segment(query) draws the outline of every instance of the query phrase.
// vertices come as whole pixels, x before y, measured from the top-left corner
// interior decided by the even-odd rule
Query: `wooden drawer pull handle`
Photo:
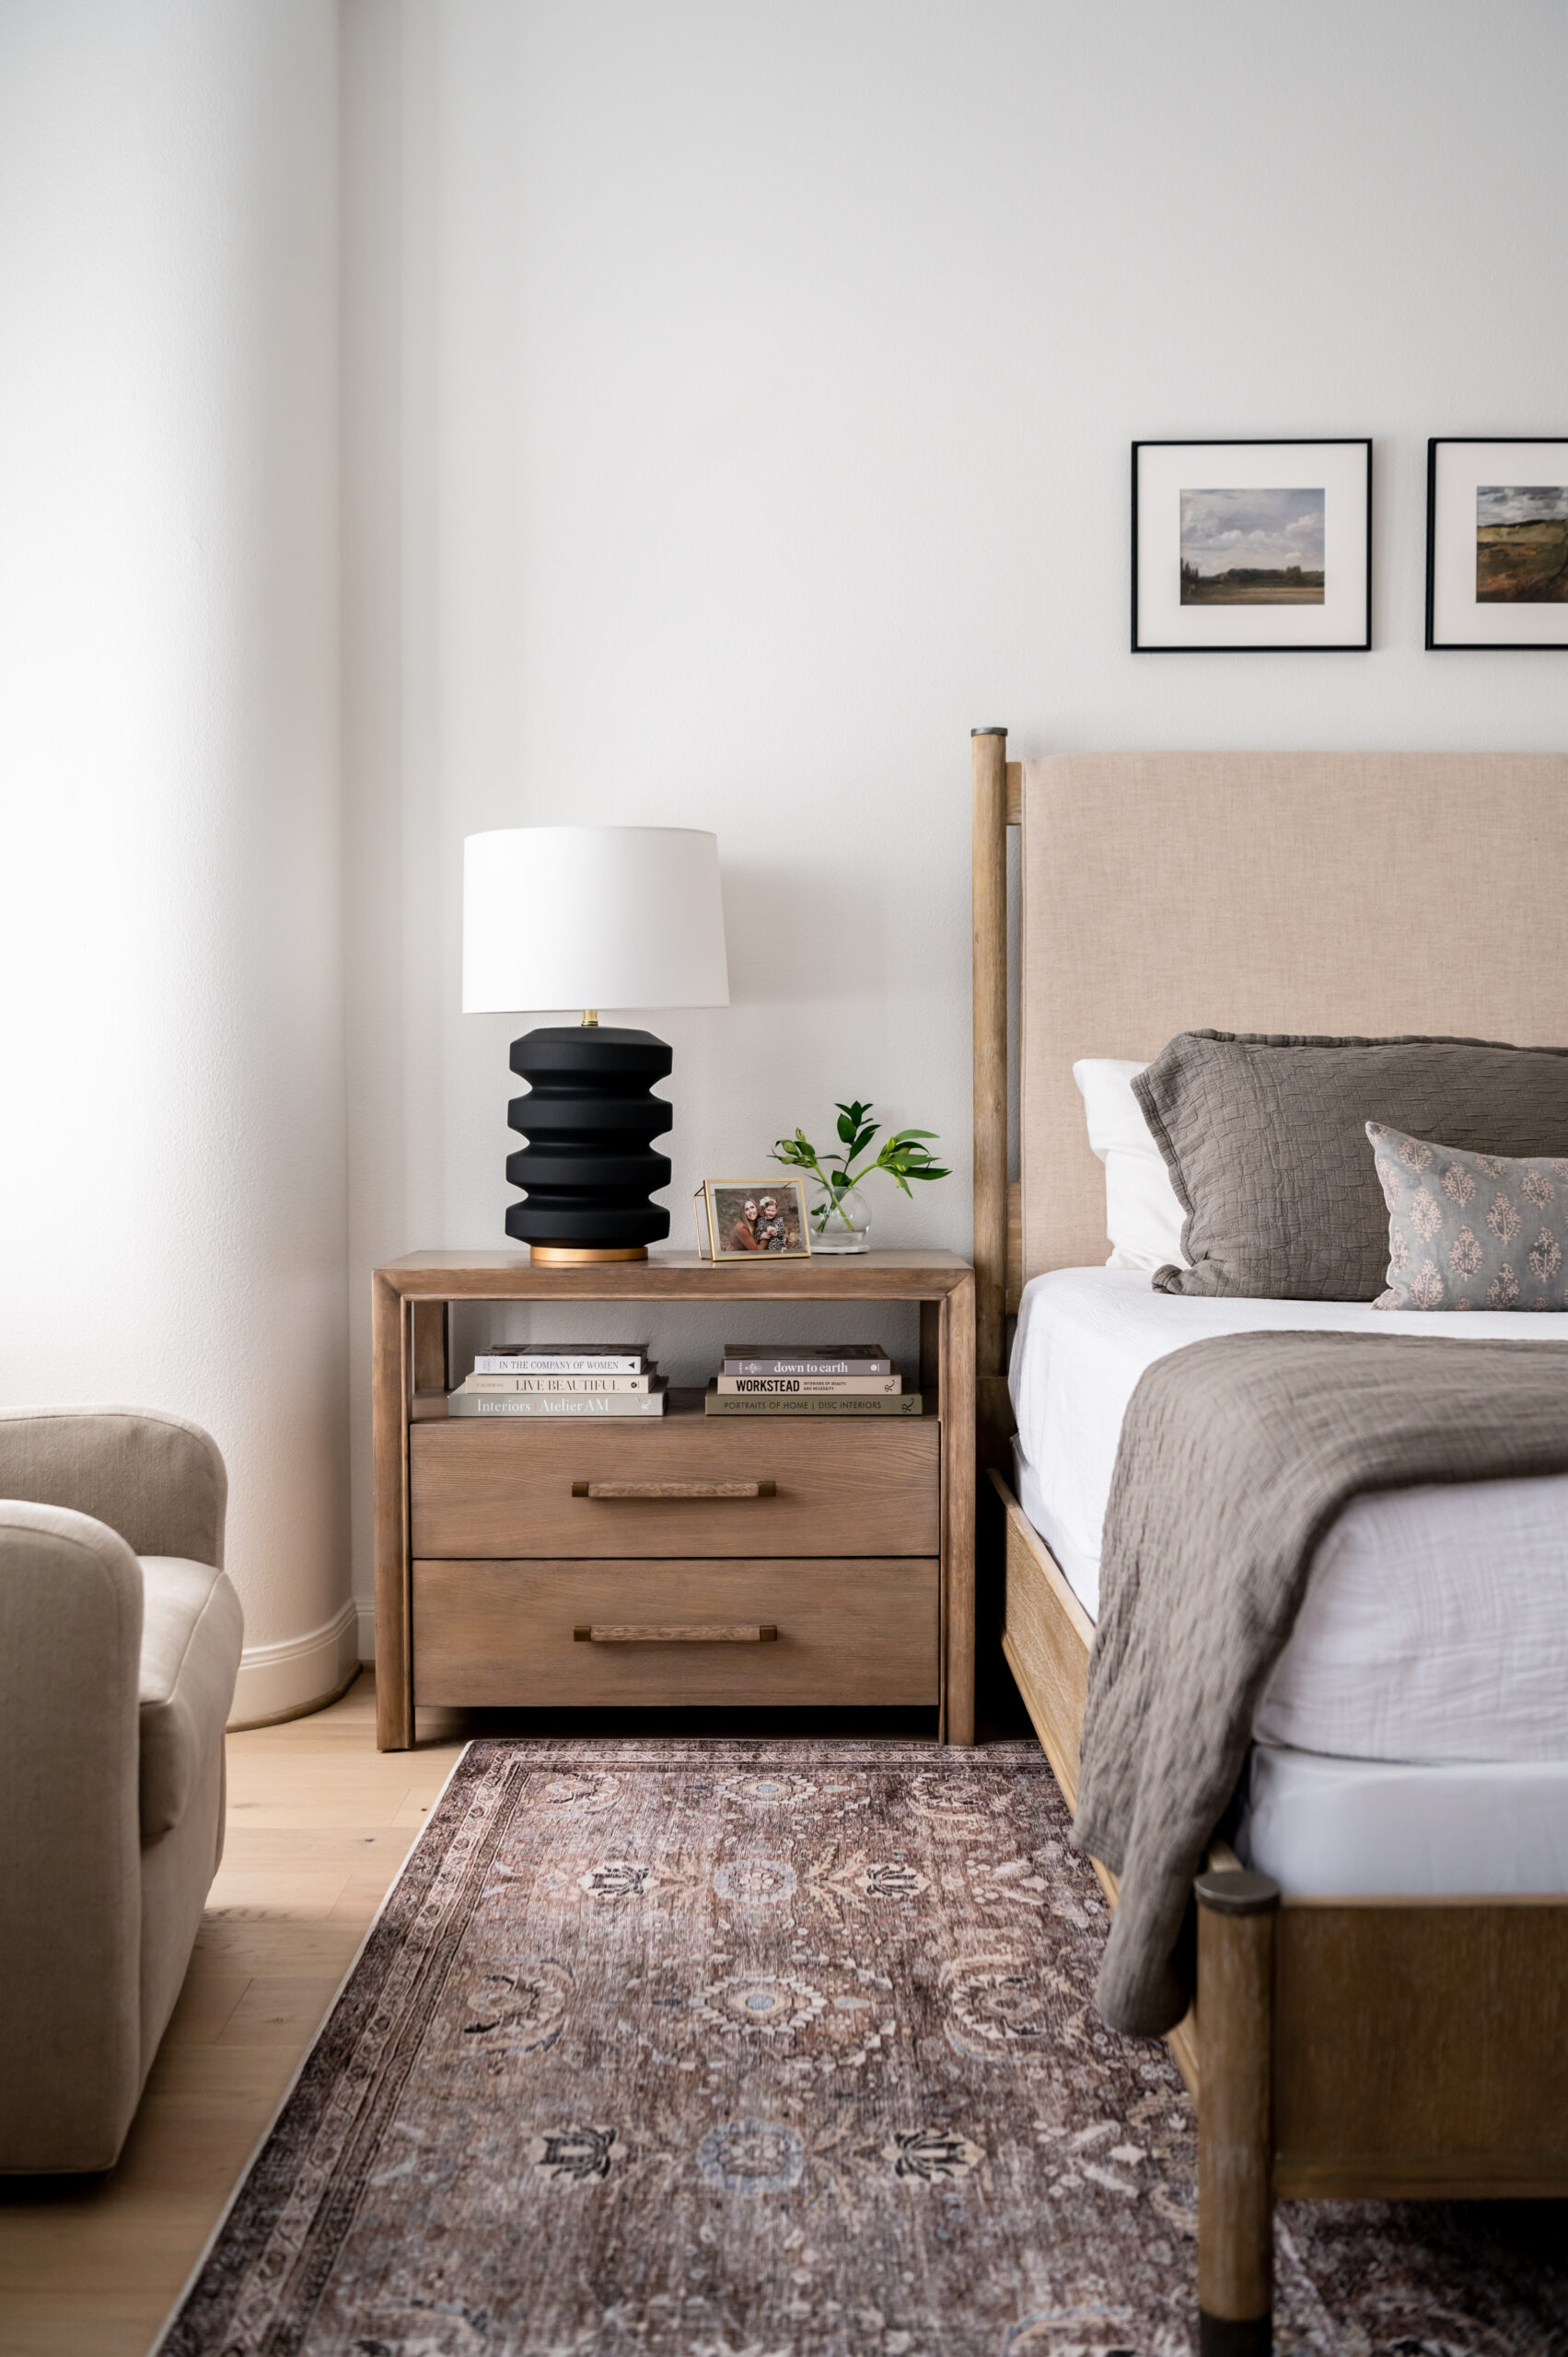
[[[777,1486],[773,1480],[724,1481],[654,1481],[648,1482],[574,1480],[571,1486],[571,1495],[593,1500],[669,1501],[740,1500],[774,1497]]]
[[[779,1632],[776,1624],[703,1623],[642,1626],[612,1624],[575,1625],[573,1633],[575,1642],[623,1644],[661,1643],[750,1643],[777,1642]]]

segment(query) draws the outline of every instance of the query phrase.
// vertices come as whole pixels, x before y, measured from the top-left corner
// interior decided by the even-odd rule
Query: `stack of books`
[[[665,1413],[667,1383],[642,1346],[624,1344],[494,1346],[476,1356],[473,1372],[447,1397],[450,1416],[597,1417],[648,1417]]]
[[[703,1408],[708,1416],[783,1416],[786,1417],[918,1416],[923,1411],[921,1392],[906,1391],[888,1353],[879,1344],[778,1345],[742,1343],[725,1346],[721,1370],[707,1388]]]

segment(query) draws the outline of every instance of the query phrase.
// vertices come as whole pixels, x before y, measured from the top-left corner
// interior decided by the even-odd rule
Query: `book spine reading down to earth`
[[[892,1359],[879,1344],[853,1343],[819,1349],[804,1344],[776,1345],[742,1344],[726,1344],[720,1372],[723,1376],[824,1376],[854,1377],[892,1375]]]
[[[920,1416],[923,1411],[923,1395],[917,1391],[885,1392],[872,1397],[812,1394],[770,1395],[719,1393],[716,1379],[711,1382],[704,1398],[704,1413],[709,1416],[738,1416],[775,1417]]]

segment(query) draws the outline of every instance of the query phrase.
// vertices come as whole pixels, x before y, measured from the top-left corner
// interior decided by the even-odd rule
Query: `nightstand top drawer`
[[[412,1552],[421,1558],[547,1558],[765,1557],[935,1555],[940,1547],[938,1420],[849,1419],[827,1426],[761,1418],[714,1421],[682,1415],[656,1421],[450,1422],[414,1425],[410,1432]]]

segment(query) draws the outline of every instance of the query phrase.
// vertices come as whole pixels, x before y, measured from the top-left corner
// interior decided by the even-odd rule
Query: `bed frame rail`
[[[1557,1898],[1462,1899],[1284,1899],[1267,1875],[1210,1871],[1197,1880],[1200,2038],[1198,2288],[1202,2357],[1266,2357],[1272,2344],[1275,2200],[1554,2198],[1568,2190],[1568,1902]]]
[[[1167,2041],[1199,2109],[1199,2297],[1202,2357],[1265,2357],[1272,2341],[1273,2206],[1277,2200],[1560,2198],[1568,2192],[1568,1898],[1283,1898],[1270,1878],[1240,1873],[1234,1853],[1216,1841],[1199,1884],[1198,2003]],[[1093,1625],[1004,1480],[989,1475],[1004,1513],[1005,1567],[1004,1651],[1068,1806],[1074,1806]],[[1113,1907],[1118,1878],[1092,1862]]]

